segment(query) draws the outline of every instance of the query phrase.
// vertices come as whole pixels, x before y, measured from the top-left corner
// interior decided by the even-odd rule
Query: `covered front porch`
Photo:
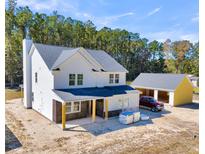
[[[104,116],[104,120],[107,120],[108,118],[108,100],[106,97],[105,99],[101,99],[99,100],[103,100],[103,106],[104,107],[100,108],[95,107],[97,106],[96,99],[93,99],[85,102],[89,103],[87,105],[88,109],[87,110],[86,117],[80,117],[77,116],[74,118],[79,120],[75,120],[68,121],[69,119],[69,115],[72,116],[72,113],[67,113],[68,111],[67,106],[67,102],[62,103],[62,128],[64,129],[72,127],[74,127],[74,125],[78,125],[87,124],[92,122],[96,122],[96,118],[99,121],[99,118],[101,121]],[[103,111],[104,109],[105,106],[105,112]],[[98,116],[96,117],[96,116],[98,112]],[[82,106],[82,102],[81,105],[79,106]],[[82,118],[80,121],[79,119]],[[101,111],[101,112],[99,111],[100,109]],[[101,116],[103,117],[98,117]],[[75,114],[74,112],[73,114]]]
[[[78,119],[67,121],[65,123],[65,128],[63,129],[72,129],[76,127],[81,127],[85,125],[88,125],[93,123],[92,118],[93,117],[87,117],[79,119]],[[107,120],[101,117],[97,116],[96,115],[95,123],[100,123],[105,121]],[[61,124],[56,124],[61,128],[63,128],[63,125]]]
[[[86,124],[98,121],[101,119],[100,121],[109,119],[108,118],[108,98],[99,99],[95,98],[97,99],[83,100],[77,100],[61,102],[54,100],[53,101],[53,121],[57,123],[57,124],[61,123],[63,129],[68,128],[74,127],[82,124]]]
[[[61,127],[64,129],[74,127],[80,124],[82,124],[94,122],[99,121],[106,120],[111,116],[117,116],[123,110],[121,110],[109,111],[110,98],[113,98],[114,94],[115,95],[121,96],[128,95],[131,93],[138,93],[136,90],[128,86],[113,86],[113,87],[91,88],[68,89],[58,90],[53,91],[59,96],[60,96],[62,101],[53,100],[53,120],[57,123],[61,123]],[[117,104],[121,102],[116,102]],[[75,120],[78,119],[78,121]]]

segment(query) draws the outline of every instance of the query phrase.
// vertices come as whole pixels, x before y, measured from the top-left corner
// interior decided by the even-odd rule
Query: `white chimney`
[[[31,48],[33,42],[32,41],[32,40],[23,39],[23,77],[24,93],[24,104],[25,108],[32,108],[32,86],[31,69],[31,56],[29,56],[29,52]]]

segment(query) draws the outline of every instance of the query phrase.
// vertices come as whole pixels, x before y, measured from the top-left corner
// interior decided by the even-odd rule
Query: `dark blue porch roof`
[[[101,97],[109,97],[114,95],[127,94],[126,90],[127,91],[130,91],[135,90],[135,89],[127,85],[123,85],[121,86],[114,86],[98,87],[84,88],[80,88],[64,89],[54,89],[56,90],[64,92],[67,92],[72,94],[76,96],[84,96]]]

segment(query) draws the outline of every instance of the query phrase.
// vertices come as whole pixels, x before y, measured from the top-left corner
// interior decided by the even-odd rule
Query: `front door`
[[[104,99],[99,99],[97,100],[96,101],[96,115],[102,117],[103,117],[104,113],[103,115],[104,111]]]

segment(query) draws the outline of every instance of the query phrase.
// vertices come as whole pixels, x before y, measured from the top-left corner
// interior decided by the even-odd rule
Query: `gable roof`
[[[65,50],[63,50],[54,63],[51,68],[53,69],[57,67],[61,64],[66,60],[72,56],[76,53],[78,52],[79,48],[75,48],[77,49]]]
[[[96,70],[96,66],[99,70],[103,69],[104,71],[113,72],[129,72],[113,58],[108,54],[104,51],[100,50],[95,50],[80,48],[73,48],[58,46],[41,44],[37,43],[33,43],[34,47],[36,48],[43,59],[47,66],[50,70],[58,66],[68,59],[73,55],[78,52],[95,67]]]
[[[55,62],[62,52],[64,50],[70,50],[70,51],[74,49],[74,48],[63,47],[61,46],[48,45],[36,43],[33,44],[35,48],[36,48],[46,64],[49,69],[51,69],[52,66]]]
[[[139,88],[157,89],[160,90],[174,91],[177,87],[182,81],[186,76],[186,74],[176,74],[158,73],[141,73],[131,84],[132,87]]]
[[[128,72],[128,70],[126,69],[113,58],[108,54],[104,51],[100,50],[94,50],[86,49],[89,54],[102,66],[104,70],[111,72],[116,72],[114,71],[119,70],[123,72]]]

